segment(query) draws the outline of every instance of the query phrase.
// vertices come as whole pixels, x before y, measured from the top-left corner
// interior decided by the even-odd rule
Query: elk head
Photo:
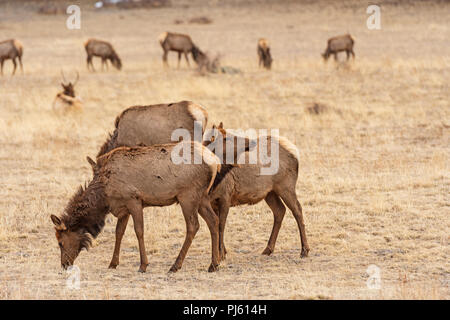
[[[73,264],[76,258],[79,254],[82,249],[88,247],[90,240],[84,232],[78,231],[73,231],[66,227],[63,221],[55,215],[51,215],[51,219],[55,227],[55,234],[57,239],[61,254],[61,265],[63,269],[66,269]]]
[[[237,164],[239,157],[243,152],[247,152],[252,150],[258,144],[255,140],[240,136],[236,135],[226,131],[223,127],[222,121],[219,126],[213,125],[212,130],[205,134],[203,145],[212,151],[218,156],[222,163],[233,164]],[[232,153],[227,155],[227,151]]]
[[[72,82],[67,82],[67,80],[66,80],[63,72],[61,69],[61,73],[63,81],[61,84],[63,88],[64,89],[63,94],[71,97],[75,97],[75,91],[74,89],[79,79],[79,74],[77,71],[77,75],[76,79],[72,85]]]

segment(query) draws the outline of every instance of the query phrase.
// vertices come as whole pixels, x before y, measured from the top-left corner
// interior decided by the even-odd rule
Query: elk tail
[[[18,53],[18,56],[21,58],[23,54],[23,46],[20,41],[16,40],[14,40],[14,46],[15,46]]]

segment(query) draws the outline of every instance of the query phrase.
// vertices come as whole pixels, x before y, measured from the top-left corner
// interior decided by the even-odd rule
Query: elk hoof
[[[118,264],[110,263],[109,267],[107,268],[110,269],[116,269]]]
[[[273,252],[273,250],[268,247],[266,247],[264,251],[261,253],[264,255],[270,256]]]
[[[308,257],[308,254],[310,250],[309,248],[302,248],[301,254],[301,258]]]
[[[170,268],[169,273],[174,273],[178,271],[180,269],[174,265]]]
[[[144,273],[146,272],[147,264],[141,264],[141,265],[138,271],[140,273]]]
[[[218,266],[220,265],[216,264],[218,265],[214,265],[212,262],[208,269],[208,272],[214,272],[218,270]]]

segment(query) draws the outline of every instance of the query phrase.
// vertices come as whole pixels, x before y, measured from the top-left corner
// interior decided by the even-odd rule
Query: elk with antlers
[[[71,111],[81,111],[83,107],[82,104],[82,100],[78,97],[76,97],[74,88],[77,83],[79,79],[79,73],[77,72],[76,78],[74,82],[67,81],[62,70],[61,69],[62,80],[61,84],[63,88],[63,91],[57,94],[53,103],[53,110],[58,113],[65,113]]]

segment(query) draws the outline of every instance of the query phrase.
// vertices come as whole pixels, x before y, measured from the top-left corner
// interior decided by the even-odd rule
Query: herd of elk
[[[295,193],[295,186],[298,176],[298,156],[296,147],[285,138],[269,136],[280,143],[280,170],[274,176],[259,176],[257,170],[263,165],[230,165],[222,161],[231,157],[225,153],[231,152],[232,163],[236,163],[240,157],[254,150],[259,140],[238,136],[226,131],[221,123],[218,127],[214,126],[208,139],[205,133],[208,115],[205,109],[199,105],[188,101],[182,101],[177,103],[131,107],[122,112],[116,119],[114,132],[100,149],[96,162],[88,157],[93,171],[93,180],[84,188],[80,187],[67,206],[61,218],[51,215],[61,253],[61,264],[64,269],[72,264],[82,249],[89,247],[92,238],[96,238],[104,226],[106,214],[111,213],[119,219],[116,226],[116,239],[113,256],[109,268],[116,268],[119,263],[120,244],[131,214],[134,224],[134,228],[138,241],[141,261],[139,271],[145,273],[148,262],[145,250],[143,229],[143,208],[151,206],[166,206],[176,203],[180,204],[186,223],[186,238],[178,257],[170,270],[174,272],[180,269],[189,247],[199,227],[197,211],[206,222],[210,230],[212,246],[212,261],[208,271],[216,271],[220,262],[225,258],[224,229],[229,208],[240,204],[253,204],[265,199],[274,214],[274,225],[265,254],[272,254],[285,211],[282,200],[292,211],[299,227],[302,246],[302,257],[307,256],[309,248],[307,243],[301,207]],[[175,149],[178,153],[187,146],[191,156],[202,155],[200,164],[174,163],[172,157]],[[182,142],[172,142],[181,137],[172,135],[172,130],[182,128],[189,134]],[[188,141],[189,137],[195,137],[196,130],[200,130],[203,143]]]
[[[80,98],[76,96],[75,91],[75,87],[79,79],[79,73],[77,72],[76,78],[74,82],[68,82],[65,78],[63,71],[61,71],[62,79],[61,86],[63,87],[63,91],[57,94],[53,103],[53,110],[57,113],[64,113],[72,111],[81,111],[83,107],[82,102]]]
[[[4,61],[8,59],[12,60],[14,68],[12,74],[14,76],[17,67],[16,58],[18,59],[21,69],[23,74],[23,67],[22,63],[23,49],[22,43],[15,39],[8,39],[10,40],[0,41],[0,59],[1,71],[1,75],[3,75],[3,69]]]

